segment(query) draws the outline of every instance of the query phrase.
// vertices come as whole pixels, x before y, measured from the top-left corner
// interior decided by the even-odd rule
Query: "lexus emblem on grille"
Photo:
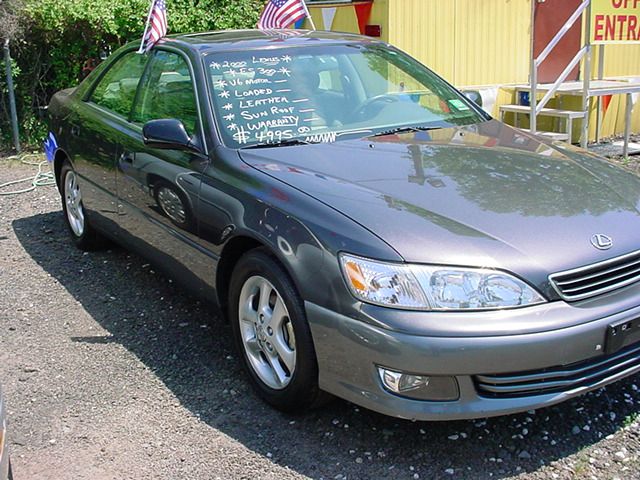
[[[596,234],[591,237],[591,244],[596,248],[600,250],[607,250],[612,247],[613,242],[612,238],[606,235],[602,234]]]

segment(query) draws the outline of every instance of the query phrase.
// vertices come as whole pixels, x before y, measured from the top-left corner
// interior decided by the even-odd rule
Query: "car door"
[[[122,150],[117,163],[117,186],[121,209],[120,223],[130,235],[130,241],[143,242],[144,254],[169,269],[170,273],[200,290],[207,289],[213,280],[215,263],[214,258],[198,244],[199,216],[200,211],[199,196],[202,175],[208,164],[205,143],[196,95],[193,69],[188,58],[178,51],[160,49],[155,51],[139,88],[131,118],[135,132],[123,140]],[[195,143],[201,147],[201,152],[152,148],[143,143],[142,128],[146,122],[159,119],[179,119]]]
[[[68,135],[71,160],[79,176],[83,198],[83,205],[95,224],[117,236],[117,210],[116,161],[121,149],[122,142],[130,133],[130,125],[128,121],[138,86],[148,60],[148,56],[138,54],[133,50],[124,52],[110,64],[84,99],[74,103],[68,121],[70,131]]]

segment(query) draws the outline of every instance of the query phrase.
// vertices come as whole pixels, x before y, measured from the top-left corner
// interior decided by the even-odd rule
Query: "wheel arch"
[[[190,214],[192,215],[194,211],[194,207],[191,196],[177,181],[172,181],[161,174],[153,172],[146,173],[146,180],[149,193],[151,196],[155,196],[156,186],[163,183],[176,190],[175,191],[180,195],[185,207],[189,209]]]
[[[171,184],[167,179],[160,175],[155,173],[148,173],[146,176],[147,186],[149,187],[150,191],[154,190],[157,183],[162,183],[162,182],[166,183]]]
[[[221,253],[216,270],[216,292],[219,306],[225,316],[227,311],[230,279],[236,264],[247,253],[256,249],[262,249],[271,256],[282,266],[289,276],[299,294],[300,290],[297,280],[290,267],[276,251],[274,247],[264,240],[244,233],[235,236],[227,241]]]
[[[56,182],[57,187],[60,188],[60,178],[62,166],[65,161],[67,161],[73,166],[69,155],[62,149],[58,148],[55,153],[53,164],[54,175]]]

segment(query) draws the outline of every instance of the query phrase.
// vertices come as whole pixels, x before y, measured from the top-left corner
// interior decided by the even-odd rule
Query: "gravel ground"
[[[326,479],[413,478],[626,479],[640,478],[640,375],[554,407],[506,417],[472,421],[413,423],[379,415],[340,400],[305,415],[287,416],[274,411],[258,400],[247,384],[235,356],[228,326],[220,321],[220,311],[196,300],[137,256],[116,247],[108,251],[86,254],[72,248],[64,226],[56,191],[48,186],[21,196],[0,197],[0,374],[9,406],[9,440],[16,479],[278,479],[301,478]],[[0,159],[0,182],[34,173],[34,168]]]
[[[616,156],[612,158],[613,161],[639,175],[640,175],[640,154],[631,155],[626,158],[623,158],[622,155]],[[640,143],[640,134],[631,134],[630,137],[630,142]],[[614,137],[603,140],[603,144],[604,143],[623,140],[621,137]]]

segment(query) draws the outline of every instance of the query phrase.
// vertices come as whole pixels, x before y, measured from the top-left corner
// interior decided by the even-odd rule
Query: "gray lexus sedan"
[[[552,405],[640,371],[640,178],[578,148],[531,135],[496,121],[435,73],[390,45],[362,36],[324,32],[250,30],[178,35],[162,39],[149,54],[136,54],[137,42],[122,47],[75,88],[56,93],[49,106],[50,132],[44,148],[54,168],[71,239],[83,250],[99,248],[106,237],[142,254],[198,295],[218,303],[226,314],[250,383],[264,400],[283,411],[307,410],[332,394],[384,414],[419,420],[458,419],[498,415]]]

